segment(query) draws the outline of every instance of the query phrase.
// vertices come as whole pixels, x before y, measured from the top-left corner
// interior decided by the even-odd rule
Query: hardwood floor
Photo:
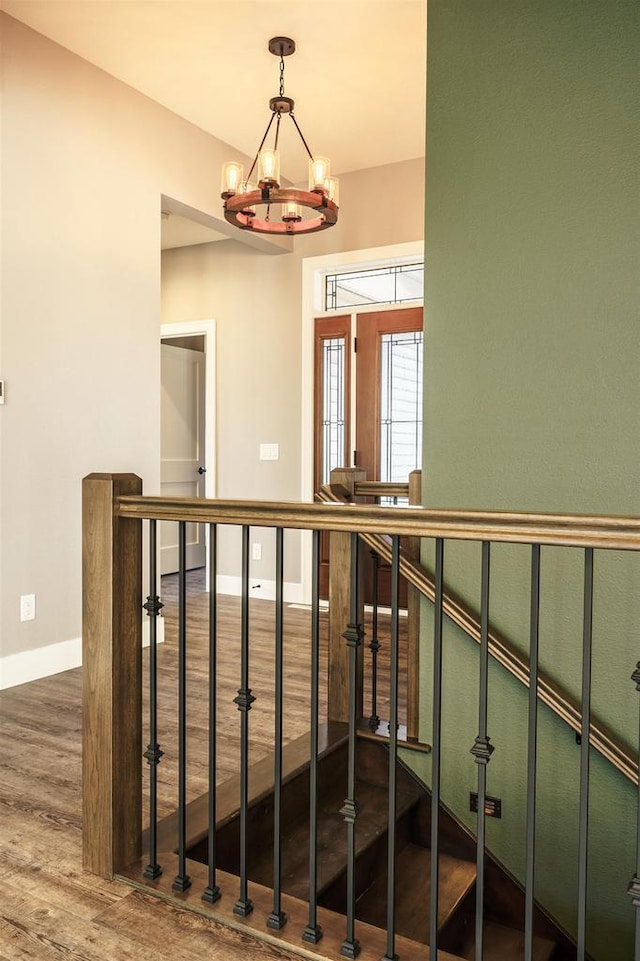
[[[81,860],[81,668],[1,692],[0,706],[0,961],[141,961],[151,956],[160,961],[187,957],[200,961],[245,961],[248,952],[257,961],[294,958],[288,952],[152,898],[121,883],[108,882],[83,872]],[[189,798],[206,791],[207,645],[204,627],[208,600],[201,590],[201,574],[190,575],[188,646],[188,712]],[[221,597],[219,607],[219,782],[237,773],[238,712],[232,701],[238,688],[240,599]],[[166,578],[162,590],[167,640],[159,649],[159,739],[165,754],[159,769],[159,803],[161,816],[175,810],[176,617],[174,584]],[[252,641],[251,686],[257,699],[250,717],[250,758],[254,763],[269,752],[273,729],[273,603],[252,599],[250,607]],[[309,610],[288,606],[285,611],[285,740],[293,740],[308,729]],[[323,621],[323,677],[326,673],[326,625]]]

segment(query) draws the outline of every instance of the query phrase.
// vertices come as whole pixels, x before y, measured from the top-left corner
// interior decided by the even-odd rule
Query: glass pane
[[[329,484],[331,469],[344,466],[345,426],[345,337],[326,338],[322,342],[322,463],[321,484]]]
[[[411,300],[419,300],[423,299],[424,273],[424,263],[398,265],[327,275],[325,279],[325,306],[327,310],[371,304],[399,303]]]
[[[404,333],[381,335],[381,395],[380,444],[381,455],[380,470],[380,480],[387,482],[406,482],[411,471],[421,466],[422,444],[423,332]]]

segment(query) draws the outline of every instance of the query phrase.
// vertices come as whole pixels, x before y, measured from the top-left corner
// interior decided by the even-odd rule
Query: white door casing
[[[198,471],[205,467],[205,355],[201,352],[162,343],[161,351],[161,496],[194,497],[204,496],[204,473]],[[160,531],[161,574],[172,573],[178,570],[178,523],[162,523]],[[198,524],[186,524],[186,568],[191,569],[205,566],[206,558],[204,527]]]

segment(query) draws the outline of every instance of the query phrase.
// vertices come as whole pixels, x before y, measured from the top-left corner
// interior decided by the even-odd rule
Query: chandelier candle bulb
[[[279,186],[280,180],[280,155],[278,150],[274,149],[263,149],[259,155],[259,178],[260,184]]]
[[[285,222],[300,222],[302,219],[302,212],[300,207],[298,204],[291,202],[287,202],[283,204],[282,220]]]
[[[325,191],[325,182],[330,174],[330,159],[318,156],[309,160],[309,191]]]
[[[337,177],[327,177],[324,182],[324,187],[329,199],[337,206],[339,206],[339,181]]]
[[[244,178],[244,168],[242,164],[235,162],[228,162],[223,165],[222,172],[222,197],[227,198],[233,196],[238,190]]]

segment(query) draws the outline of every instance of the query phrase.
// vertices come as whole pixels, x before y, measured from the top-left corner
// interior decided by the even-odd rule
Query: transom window
[[[393,304],[421,300],[423,296],[424,280],[424,262],[417,262],[408,264],[399,264],[353,271],[353,270],[325,275],[325,310],[339,309],[374,304]]]

